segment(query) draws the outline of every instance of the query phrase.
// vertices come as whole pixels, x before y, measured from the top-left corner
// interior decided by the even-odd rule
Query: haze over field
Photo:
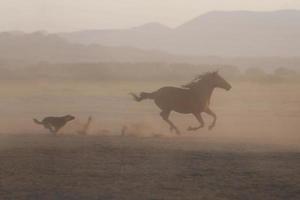
[[[264,84],[272,90],[272,84],[288,84],[292,86],[299,83],[300,50],[300,42],[297,36],[300,32],[300,10],[280,10],[276,11],[212,11],[185,22],[172,28],[158,23],[149,23],[131,28],[121,29],[102,29],[86,30],[75,32],[65,32],[49,33],[42,31],[28,33],[21,31],[10,31],[0,33],[0,68],[1,72],[0,79],[5,85],[12,84],[19,87],[20,82],[30,88],[35,81],[52,84],[59,82],[60,87],[78,81],[87,85],[100,84],[107,82],[118,85],[118,81],[130,85],[134,82],[150,85],[160,82],[160,83],[169,82],[176,84],[189,81],[197,74],[219,69],[221,74],[227,79],[243,86],[246,82]],[[10,85],[12,97],[18,99],[18,90]],[[290,93],[298,96],[297,89],[293,89]],[[29,99],[34,100],[31,96],[36,94],[29,94]],[[53,95],[58,95],[60,90],[57,90]],[[51,9],[50,5],[44,4],[47,8]],[[132,91],[127,87],[127,93]]]
[[[240,6],[240,9],[253,8],[257,5],[261,5],[259,11],[215,11],[205,12],[212,5],[205,1],[198,3],[194,1],[189,2],[195,7],[202,5],[197,16],[192,19],[169,26],[156,22],[128,28],[105,29],[97,23],[93,25],[82,22],[87,20],[86,15],[81,15],[90,9],[94,10],[98,6],[102,5],[109,9],[125,7],[133,5],[140,9],[132,9],[132,15],[140,14],[148,5],[150,10],[157,6],[167,5],[172,6],[178,6],[183,3],[178,1],[159,3],[153,0],[151,8],[149,3],[141,4],[135,1],[117,2],[112,3],[107,1],[90,1],[90,3],[62,1],[54,3],[49,1],[40,2],[36,1],[29,1],[26,5],[19,3],[6,4],[2,1],[3,8],[16,8],[22,6],[37,17],[36,21],[20,23],[2,24],[7,26],[8,31],[0,33],[0,80],[11,96],[6,100],[13,99],[17,101],[20,97],[18,87],[26,86],[24,89],[29,91],[28,101],[34,101],[35,92],[45,95],[42,88],[32,91],[28,88],[36,88],[35,83],[46,84],[51,88],[51,84],[57,84],[61,87],[75,82],[89,87],[94,84],[112,84],[112,91],[121,82],[127,86],[135,83],[144,85],[148,87],[157,83],[172,83],[179,86],[182,82],[187,82],[198,74],[219,69],[222,76],[247,90],[251,87],[245,83],[262,84],[271,90],[282,84],[290,85],[292,89],[288,92],[289,96],[293,94],[298,98],[298,92],[295,86],[300,80],[299,68],[300,64],[300,39],[296,36],[300,35],[300,11],[296,2],[289,1],[285,6],[281,7],[283,1],[275,1],[272,5],[277,8],[294,8],[287,10],[273,10],[269,7],[265,12],[262,5],[255,1],[248,2]],[[61,27],[66,24],[65,19],[72,16],[83,19],[76,24],[70,20],[70,26]],[[15,13],[15,20],[23,16],[24,22],[30,18],[30,14],[26,12]],[[111,13],[99,13],[92,12],[93,21],[102,15],[120,17]],[[37,30],[40,24],[48,25],[44,29],[52,32],[40,31],[28,33],[27,30]],[[184,10],[192,6],[186,2],[186,6],[178,17],[185,18],[190,17]],[[161,7],[157,12],[158,21],[163,22],[161,14],[168,16]],[[125,16],[119,23],[125,25],[129,22],[130,16]],[[72,31],[77,25],[86,30]],[[56,12],[61,17],[62,21],[57,21],[57,16],[52,15]],[[174,16],[178,10],[170,10],[170,15]],[[72,8],[76,8],[77,13],[68,9],[68,4]],[[61,94],[59,89],[52,94],[55,96]],[[8,113],[13,106],[4,106]],[[108,22],[113,26],[118,24],[112,20]],[[68,85],[71,96],[76,95]],[[13,31],[12,25],[21,25]],[[233,0],[227,5],[238,4]],[[82,104],[90,104],[86,98]],[[66,13],[60,13],[62,8],[66,9]],[[131,92],[130,88],[126,88],[126,93]],[[3,11],[3,16],[11,14]],[[227,4],[221,2],[225,9]],[[110,98],[109,94],[102,97]],[[90,93],[97,92],[95,88]],[[36,8],[40,12],[33,12]],[[242,99],[235,99],[236,103]],[[293,132],[295,126],[291,124]],[[38,112],[33,105],[32,109]],[[80,112],[85,112],[83,107]]]
[[[0,199],[43,199],[47,200],[110,199],[139,199],[259,200],[275,200],[300,199],[300,131],[300,2],[296,0],[92,0],[0,0],[0,160]],[[169,125],[177,130],[177,134],[169,130]],[[202,128],[201,115],[204,121]]]

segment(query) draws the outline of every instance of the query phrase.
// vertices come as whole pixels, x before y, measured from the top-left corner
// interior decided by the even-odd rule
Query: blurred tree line
[[[139,81],[157,81],[161,80],[172,81],[172,80],[185,81],[190,80],[197,75],[206,72],[217,70],[227,79],[237,81],[273,82],[280,82],[285,81],[295,82],[300,81],[300,75],[299,71],[288,68],[280,67],[270,72],[266,72],[264,69],[256,67],[252,67],[242,70],[239,67],[226,65],[220,66],[204,64],[198,65],[183,63],[177,63],[173,64],[167,63],[88,63],[52,63],[42,62],[29,66],[13,68],[4,62],[0,62],[0,80],[46,80],[61,81],[65,80],[86,81],[112,81],[116,80]]]

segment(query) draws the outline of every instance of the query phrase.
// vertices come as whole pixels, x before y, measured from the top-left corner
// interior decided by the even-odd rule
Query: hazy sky
[[[193,18],[208,11],[217,10],[267,10],[290,9],[300,9],[300,0],[0,0],[0,31],[17,30],[29,31],[46,30],[51,32],[60,31],[68,31],[84,29],[122,28],[135,26],[150,22],[160,22],[169,26],[173,27]]]

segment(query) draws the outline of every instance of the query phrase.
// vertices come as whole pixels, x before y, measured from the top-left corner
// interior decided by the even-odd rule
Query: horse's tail
[[[145,99],[153,99],[155,98],[155,94],[157,93],[153,92],[154,93],[141,92],[139,96],[133,93],[130,93],[131,96],[133,96],[134,100],[139,102]]]
[[[33,119],[33,120],[36,124],[40,124],[40,125],[44,123],[36,119]]]

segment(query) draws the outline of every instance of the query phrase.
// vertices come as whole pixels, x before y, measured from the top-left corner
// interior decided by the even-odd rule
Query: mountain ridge
[[[175,28],[170,28],[164,25],[154,22],[127,29],[111,29],[107,30],[103,29],[65,33],[58,34],[69,41],[85,44],[91,44],[95,43],[107,46],[129,46],[141,49],[147,49],[165,51],[169,53],[176,54],[211,56],[211,55],[222,56],[300,56],[300,37],[298,40],[298,35],[300,35],[300,10],[279,10],[277,11],[213,11],[199,16]]]

